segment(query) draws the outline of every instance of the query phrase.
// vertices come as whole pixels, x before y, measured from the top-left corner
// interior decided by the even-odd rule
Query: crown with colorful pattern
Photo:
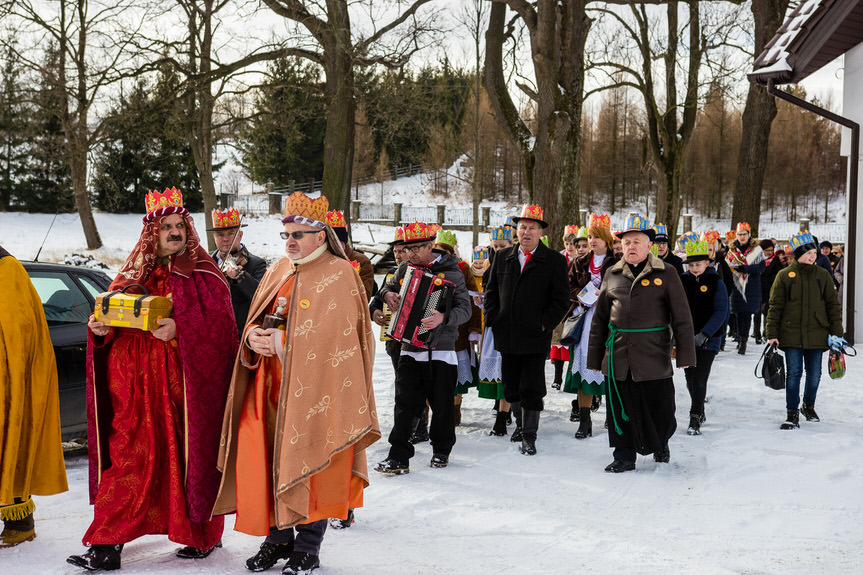
[[[690,240],[685,242],[684,249],[686,256],[684,263],[689,263],[702,260],[709,260],[709,252],[708,241]]]
[[[811,249],[817,249],[817,245],[810,231],[805,231],[791,237],[790,240],[790,244],[794,254],[795,259]]]
[[[436,232],[433,229],[432,225],[422,222],[414,222],[404,227],[404,234],[403,243],[408,244],[425,242],[434,240],[436,236]]]
[[[725,234],[725,238],[727,242],[732,242],[736,240],[736,232],[735,230],[731,230]]]
[[[580,229],[576,236],[576,239],[587,239],[588,237],[588,226],[585,226]]]
[[[691,242],[698,241],[698,236],[693,232],[686,232],[677,239],[676,245],[677,251],[681,252],[685,252],[686,245]]]
[[[711,231],[703,232],[700,238],[701,241],[705,241],[709,244],[713,244],[719,239],[720,235],[719,231],[713,230]]]
[[[454,247],[457,245],[457,237],[455,232],[446,230],[441,230],[437,232],[435,239],[435,243],[442,243]]]
[[[651,225],[649,219],[645,216],[636,213],[632,213],[626,218],[623,229],[620,233],[621,237],[629,232],[640,232],[646,234],[651,241],[653,241],[656,234],[655,227]]]
[[[656,241],[661,242],[668,242],[668,230],[667,225],[657,223],[653,227],[655,233]]]
[[[241,224],[242,217],[236,208],[230,208],[222,212],[216,208],[212,212],[212,217],[213,227],[206,230],[208,231],[229,230],[247,226],[247,224]]]
[[[323,229],[326,227],[326,220],[329,203],[326,197],[322,195],[318,198],[312,199],[303,192],[296,192],[285,198],[284,211],[284,217],[281,223],[297,223]]]
[[[512,230],[501,226],[502,227],[493,228],[490,235],[491,241],[503,241],[512,242]]]
[[[565,238],[570,235],[578,235],[580,228],[576,225],[566,225],[564,229],[563,238]]]
[[[538,205],[532,204],[523,206],[520,216],[513,216],[511,219],[517,226],[522,219],[532,220],[538,222],[543,229],[549,226],[543,219],[543,209]]]
[[[148,222],[158,217],[177,213],[183,215],[189,215],[188,210],[183,207],[183,200],[181,192],[175,187],[167,188],[161,193],[155,190],[149,191],[145,199],[145,204],[147,213],[142,220]]]
[[[344,212],[337,210],[333,210],[326,213],[326,224],[333,228],[347,228],[347,223],[345,217]]]
[[[549,239],[547,235],[543,235],[542,237],[541,235],[540,241],[548,247],[549,245]]]
[[[487,260],[489,256],[488,247],[486,246],[477,246],[473,249],[473,253],[472,257],[473,261],[482,261]]]
[[[360,272],[360,262],[355,260],[349,260],[351,264],[355,270],[359,275]]]
[[[515,227],[514,220],[513,216],[507,216],[503,224],[501,225],[504,227]]]
[[[610,216],[606,214],[597,214],[593,213],[589,215],[588,224],[587,228],[604,228],[610,230],[611,223],[610,220]]]
[[[745,222],[739,222],[736,227],[736,233],[739,233],[743,231],[751,233],[751,227],[749,223]]]

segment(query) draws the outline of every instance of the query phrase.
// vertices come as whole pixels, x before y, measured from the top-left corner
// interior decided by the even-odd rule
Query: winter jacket
[[[364,254],[346,245],[344,248],[345,254],[348,260],[359,264],[359,275],[362,283],[366,291],[366,299],[369,300],[375,295],[376,291],[374,276],[374,270],[369,258]]]
[[[730,267],[738,266],[733,273],[734,285],[731,296],[731,313],[756,313],[760,310],[761,296],[761,276],[766,268],[763,253],[756,239],[751,239],[747,246],[742,246],[735,240],[725,258]],[[734,248],[741,251],[747,262],[742,264],[734,259]],[[744,284],[743,275],[747,276]]]
[[[762,296],[762,300],[761,309],[765,314],[769,305],[770,291],[777,275],[779,271],[785,267],[782,262],[779,256],[774,256],[767,267],[761,279],[762,286],[761,290]]]
[[[668,251],[666,253],[665,257],[660,258],[668,265],[674,268],[681,276],[684,272],[683,263],[681,258],[672,252],[669,245]]]
[[[629,372],[635,382],[668,378],[673,376],[671,361],[672,335],[677,345],[676,359],[678,367],[695,366],[696,360],[692,320],[680,277],[675,269],[650,253],[644,268],[636,278],[625,260],[621,259],[607,273],[601,287],[589,335],[587,367],[608,374],[608,355],[605,347],[609,332],[609,322],[620,328],[652,328],[669,325],[671,329],[641,333],[617,333],[613,343],[615,380],[623,381]]]
[[[577,297],[581,290],[591,281],[590,264],[595,253],[592,250],[584,256],[576,259],[569,263],[570,311],[578,305]],[[600,272],[601,278],[605,277],[607,270],[614,266],[620,258],[619,255],[615,254],[612,250],[608,250],[606,256],[601,265]]]
[[[717,256],[711,263],[711,267],[716,271],[726,288],[727,293],[730,295],[734,289],[733,274],[723,256]]]
[[[440,258],[428,267],[428,272],[436,275],[443,274],[444,279],[451,281],[456,286],[449,315],[439,329],[441,330],[434,350],[454,350],[455,342],[458,336],[458,326],[470,319],[472,305],[465,285],[464,276],[458,265],[456,256],[434,250],[435,254],[440,254]],[[402,280],[409,266],[409,262],[405,262],[400,265],[390,281],[384,284],[379,293],[382,299],[390,292],[398,294],[402,284]],[[423,351],[425,350],[404,343],[402,349],[406,351]]]
[[[544,354],[549,353],[553,329],[563,318],[569,305],[569,286],[565,257],[540,242],[521,272],[517,246],[509,247],[496,253],[486,281],[484,308],[487,326],[492,326],[495,347],[500,353],[528,354]]]
[[[843,332],[841,307],[829,273],[817,264],[802,264],[795,260],[790,265],[779,272],[772,287],[766,325],[766,337],[769,339],[778,338],[780,348],[828,349],[827,339],[829,334],[841,336]]]
[[[250,254],[245,246],[241,244],[240,248],[232,253],[236,258],[239,253],[247,260],[243,268],[243,273],[239,278],[235,279],[225,276],[229,285],[232,305],[239,335],[242,334],[246,323],[252,298],[258,287],[259,283],[267,269],[267,263],[263,258]],[[215,261],[219,262],[217,249],[210,254]]]
[[[729,306],[728,292],[715,270],[709,268],[698,277],[686,271],[680,278],[686,295],[692,317],[694,334],[703,333],[710,338],[703,349],[716,352],[720,350],[725,321]]]
[[[459,351],[467,349],[470,345],[469,336],[471,333],[482,334],[482,313],[481,309],[474,305],[471,298],[471,315],[468,321],[461,324],[458,328],[458,336],[455,345],[455,350]],[[459,260],[458,265],[463,274],[467,291],[479,291],[476,278],[466,262]]]

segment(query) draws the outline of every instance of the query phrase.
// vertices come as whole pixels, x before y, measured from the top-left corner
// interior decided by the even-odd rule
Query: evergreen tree
[[[15,43],[13,39],[6,47],[2,55],[2,69],[0,69],[0,210],[8,211],[12,205],[13,200],[17,203],[26,190],[24,179],[27,169],[28,151],[26,134],[29,128],[27,120],[30,114],[23,95],[23,87],[20,75],[20,64],[15,47]]]

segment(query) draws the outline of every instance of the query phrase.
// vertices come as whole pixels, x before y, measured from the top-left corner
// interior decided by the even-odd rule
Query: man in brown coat
[[[606,273],[601,287],[590,332],[587,367],[605,372],[609,380],[607,417],[610,446],[614,448],[614,460],[604,471],[616,473],[635,470],[636,453],[653,454],[656,462],[669,462],[668,441],[676,429],[671,343],[673,335],[677,348],[677,367],[683,368],[695,365],[694,333],[686,296],[676,270],[649,252],[655,232],[643,216],[633,215],[628,218],[622,236],[623,258]]]
[[[376,293],[374,277],[374,270],[370,260],[366,255],[352,248],[349,243],[347,224],[345,218],[344,213],[338,210],[332,210],[327,213],[327,219],[326,223],[330,226],[340,242],[348,261],[354,266],[358,273],[365,290],[366,301],[368,302]]]

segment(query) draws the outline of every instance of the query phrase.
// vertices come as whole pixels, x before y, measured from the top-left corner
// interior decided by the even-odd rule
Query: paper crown
[[[543,219],[544,215],[542,209],[539,205],[534,204],[523,206],[520,216],[510,218],[516,225],[523,219],[527,219],[536,221],[540,223],[541,227],[545,228],[548,224]]]
[[[502,226],[507,227],[514,227],[514,225],[513,216],[507,216]]]
[[[668,232],[667,225],[663,224],[655,224],[653,227],[657,240],[663,241],[667,242],[668,238]]]
[[[804,247],[808,244],[812,245],[812,250],[817,248],[811,232],[807,231],[806,232],[802,232],[790,238],[790,244],[793,250],[796,252],[798,248]]]
[[[347,226],[345,216],[343,211],[337,210],[333,210],[326,213],[326,224],[333,228],[346,228]]]
[[[436,232],[434,232],[431,225],[423,222],[414,222],[404,227],[404,243],[416,243],[434,240],[436,236]]]
[[[360,262],[356,260],[349,260],[351,264],[355,270],[359,275],[360,272]]]
[[[594,214],[590,214],[588,221],[588,228],[604,228],[610,230],[610,217],[606,214]]]
[[[588,227],[586,226],[581,228],[578,232],[576,236],[577,240],[582,238],[587,239],[588,235]]]
[[[221,211],[215,208],[212,213],[213,228],[207,230],[209,231],[224,230],[238,228],[241,226],[241,217],[239,211],[235,208],[229,208],[227,211]],[[242,227],[246,227],[246,224],[242,224]]]
[[[719,238],[721,234],[717,231],[713,230],[702,233],[700,239],[701,241],[705,241],[709,244],[714,244]]]
[[[394,229],[394,240],[390,244],[401,244],[404,240],[404,227],[399,226]]]
[[[143,219],[145,223],[159,217],[175,213],[187,216],[189,212],[183,206],[183,201],[181,192],[175,187],[166,188],[162,193],[155,190],[149,191],[145,199],[145,204],[147,213]]]
[[[295,192],[285,199],[283,223],[297,223],[311,226],[323,229],[326,225],[327,212],[329,205],[327,198],[322,195],[318,198],[314,199],[309,198],[305,193],[299,192]]]
[[[739,233],[743,231],[752,233],[751,232],[751,227],[749,223],[745,222],[739,222],[736,227],[736,233]]]
[[[549,239],[547,235],[543,235],[542,237],[541,235],[540,241],[548,247],[549,245]]]
[[[441,230],[437,232],[435,239],[435,243],[442,243],[454,247],[457,245],[457,237],[455,233],[451,231],[445,230]]]
[[[488,259],[488,248],[485,246],[477,246],[473,249],[473,253],[472,257],[473,261],[483,261]]]
[[[640,214],[630,214],[625,221],[623,230],[619,233],[622,235],[628,232],[636,231],[646,233],[652,242],[656,234],[655,228],[646,217]]]
[[[511,229],[506,228],[502,227],[498,227],[491,230],[491,241],[503,241],[512,242],[512,233]]]
[[[778,247],[779,250],[784,252],[788,254],[788,253],[792,253],[793,250],[789,244],[784,244]]]
[[[676,246],[678,251],[685,252],[686,245],[691,242],[698,242],[698,236],[693,232],[686,232],[677,239]]]
[[[568,235],[573,234],[571,235],[576,235],[578,234],[580,229],[579,226],[575,225],[566,225],[564,229],[563,238],[565,239]]]
[[[735,230],[731,230],[728,232],[726,232],[725,237],[726,241],[731,242],[735,241],[736,239],[736,232]]]
[[[685,246],[686,262],[704,260],[709,259],[709,253],[708,242],[696,240],[685,241]]]

